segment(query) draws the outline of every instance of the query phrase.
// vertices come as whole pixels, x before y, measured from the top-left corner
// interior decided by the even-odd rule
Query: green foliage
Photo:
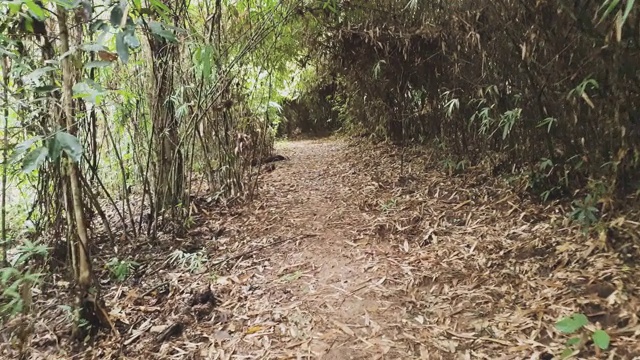
[[[393,209],[396,208],[397,204],[397,198],[393,198],[385,202],[381,205],[381,207],[384,212],[388,212]]]
[[[616,10],[621,11],[621,8],[623,5],[620,0],[604,0],[599,10],[600,11],[604,10],[600,18],[599,23],[603,22],[606,18]],[[627,20],[635,4],[635,0],[626,0],[624,6],[624,13],[623,13],[618,26],[623,26]]]
[[[555,325],[558,330],[563,333],[567,334],[571,334],[577,331],[589,323],[587,317],[583,314],[574,314],[570,316],[562,319],[558,321]]]
[[[601,349],[606,351],[609,347],[610,343],[610,337],[604,330],[600,330],[600,329],[595,331],[592,335],[592,339],[595,345]]]
[[[41,282],[42,274],[38,273],[31,273],[30,271],[22,272],[13,267],[8,267],[0,269],[0,284],[3,289],[2,294],[0,294],[0,318],[8,317],[12,317],[22,312],[24,308],[26,299],[23,296],[22,292],[31,292],[31,288]]]
[[[577,200],[573,202],[572,206],[573,210],[570,215],[571,218],[582,225],[585,231],[595,223],[598,221],[598,209],[595,207],[596,201],[593,196],[589,194],[582,200]]]
[[[612,188],[619,200],[637,190],[640,161],[636,161],[640,146],[636,132],[638,98],[631,95],[640,91],[635,78],[637,60],[625,49],[635,44],[634,29],[638,14],[638,2],[610,0],[558,7],[548,2],[538,2],[528,7],[512,2],[433,2],[407,1],[403,2],[354,0],[341,11],[338,19],[329,14],[321,20],[308,22],[306,43],[309,53],[315,57],[319,75],[337,85],[330,101],[343,131],[380,138],[394,137],[399,132],[405,141],[429,142],[435,138],[447,144],[448,158],[471,158],[476,163],[499,153],[504,161],[519,169],[528,169],[529,189],[545,201],[581,192],[590,178],[603,178]],[[549,159],[554,164],[544,170],[535,163],[541,158]],[[303,94],[308,102],[321,97],[317,91]],[[451,173],[458,165],[448,160],[444,165]],[[613,169],[602,166],[611,162],[625,165]],[[464,29],[447,19],[455,18],[466,25]],[[401,131],[397,129],[396,118],[404,118]],[[594,221],[586,211],[577,217]],[[558,24],[571,31],[557,33]],[[379,11],[357,11],[360,7]],[[414,34],[409,41],[403,34]],[[618,41],[620,46],[612,46],[611,41]]]
[[[30,296],[31,288],[39,284],[44,274],[32,272],[28,265],[29,260],[33,258],[46,256],[48,252],[48,248],[42,244],[28,240],[24,240],[22,244],[16,247],[13,252],[13,260],[11,260],[10,267],[0,268],[0,288],[3,289],[0,295],[0,318],[15,316],[23,311],[26,301],[30,301],[25,296]]]
[[[186,270],[190,272],[198,272],[202,268],[203,264],[208,261],[206,254],[203,250],[192,253],[187,253],[182,251],[178,249],[171,253],[168,260],[171,265],[179,267]]]
[[[440,162],[443,169],[445,171],[450,175],[458,174],[459,173],[465,170],[467,164],[467,160],[461,160],[457,161],[449,158],[445,158]]]
[[[59,305],[58,307],[63,311],[66,321],[77,324],[81,328],[85,329],[89,329],[91,325],[88,320],[84,319],[85,318],[80,317],[78,311],[70,306],[66,305]]]
[[[542,158],[538,164],[536,169],[533,169],[527,173],[527,183],[526,188],[533,192],[534,194],[539,195],[541,200],[545,202],[562,194],[565,188],[567,179],[565,174],[564,178],[559,182],[556,176],[559,172],[558,168],[551,159],[546,158]]]
[[[79,162],[82,156],[82,147],[76,137],[64,131],[56,132],[52,137],[45,139],[39,136],[30,139],[16,146],[11,156],[12,162],[16,162],[21,157],[23,157],[22,164],[23,173],[29,173],[41,167],[47,159],[54,161],[60,157],[61,152],[66,153],[72,161]],[[27,152],[37,141],[43,141],[46,146],[41,146]]]
[[[106,265],[110,272],[113,278],[115,278],[119,283],[127,279],[139,264],[137,262],[130,260],[121,260],[114,256]]]
[[[588,318],[583,314],[579,313],[575,313],[556,322],[555,326],[561,333],[570,335],[573,334],[581,334],[589,323]],[[582,347],[584,341],[581,336],[574,336],[567,340],[565,344],[566,348],[561,355],[561,358],[566,358],[572,355]],[[610,343],[610,337],[604,330],[598,329],[591,334],[591,338],[594,344],[601,350],[608,350]]]

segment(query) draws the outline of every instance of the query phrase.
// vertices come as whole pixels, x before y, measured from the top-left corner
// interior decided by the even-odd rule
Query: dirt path
[[[284,143],[278,149],[289,159],[263,178],[260,199],[235,227],[237,234],[252,234],[254,243],[284,241],[235,266],[231,272],[244,289],[241,295],[235,282],[229,292],[238,296],[222,306],[237,323],[220,323],[226,340],[217,347],[222,357],[262,359],[303,358],[345,359],[518,359],[522,358],[547,359],[561,352],[567,337],[554,330],[554,322],[576,311],[585,313],[595,326],[621,330],[625,335],[616,337],[619,347],[610,352],[627,359],[640,354],[638,316],[637,282],[614,254],[602,251],[596,240],[582,238],[574,228],[568,226],[561,208],[543,208],[519,197],[506,185],[488,178],[478,169],[462,176],[451,176],[432,166],[435,161],[420,153],[408,153],[401,178],[397,150],[363,146],[351,147],[340,141],[305,141]],[[593,353],[593,345],[580,350],[583,357]]]
[[[334,359],[371,359],[392,350],[393,342],[382,334],[397,325],[392,308],[393,302],[386,301],[375,288],[385,283],[384,252],[389,251],[388,244],[383,245],[362,231],[371,220],[361,212],[356,202],[362,181],[344,158],[346,144],[339,142],[313,141],[285,143],[279,151],[291,160],[279,165],[278,169],[266,177],[261,196],[264,200],[256,214],[258,224],[266,220],[270,229],[264,232],[279,238],[298,239],[268,252],[269,258],[260,277],[266,296],[249,306],[257,312],[265,308],[272,319],[275,314],[280,325],[272,329],[284,346],[270,346],[266,349],[254,350],[264,345],[264,338],[257,334],[254,339],[259,341],[251,346],[243,344],[240,348],[258,358],[281,358],[285,356],[298,356],[323,357]]]
[[[259,199],[248,212],[227,223],[237,236],[248,236],[250,245],[276,243],[234,265],[229,271],[233,280],[224,279],[218,289],[227,301],[217,309],[228,315],[213,321],[222,341],[213,341],[209,357],[244,359],[322,358],[327,359],[548,359],[561,352],[567,337],[554,330],[554,322],[576,311],[585,313],[595,326],[621,331],[626,335],[615,338],[619,347],[610,352],[626,359],[640,354],[638,316],[637,282],[615,255],[601,250],[596,240],[581,238],[575,228],[569,227],[559,209],[543,208],[519,197],[506,186],[470,169],[468,175],[451,176],[433,167],[434,161],[423,154],[408,152],[401,178],[397,150],[382,147],[362,146],[351,147],[340,141],[303,141],[280,144],[279,151],[291,160],[277,164],[276,170],[264,176]],[[581,356],[594,355],[592,346],[581,349]]]
[[[83,358],[140,359],[549,359],[561,353],[569,336],[558,333],[554,322],[577,311],[586,315],[590,321],[589,332],[601,327],[611,334],[611,349],[597,355],[592,343],[584,343],[579,352],[581,358],[633,359],[640,356],[640,290],[637,264],[607,248],[616,238],[587,237],[567,221],[566,209],[561,204],[545,205],[534,204],[503,181],[486,176],[486,168],[468,168],[460,174],[446,174],[440,161],[417,149],[407,150],[402,162],[397,148],[325,140],[289,142],[278,145],[278,152],[290,158],[262,176],[258,199],[242,207],[201,206],[194,213],[195,228],[180,236],[166,231],[157,242],[128,248],[128,254],[117,254],[148,265],[135,277],[123,283],[112,283],[103,294],[118,332],[101,335],[96,343],[84,350]],[[36,333],[30,343],[30,359],[68,358],[71,346],[55,341],[69,324],[62,306],[47,306],[51,311],[34,319]],[[56,294],[69,293],[61,281],[36,300],[42,308],[50,299],[65,304]],[[624,229],[626,234],[640,234],[640,220],[620,218],[610,229]],[[172,260],[178,251],[184,261],[181,265]]]

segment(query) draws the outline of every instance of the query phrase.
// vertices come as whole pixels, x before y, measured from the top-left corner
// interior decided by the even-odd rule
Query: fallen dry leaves
[[[530,201],[502,182],[472,168],[455,177],[439,170],[417,149],[407,151],[402,175],[398,148],[329,141],[286,142],[278,149],[289,158],[263,177],[258,200],[240,208],[203,210],[197,217],[197,227],[181,238],[167,233],[158,242],[128,249],[144,269],[124,284],[106,283],[104,296],[119,334],[101,334],[96,343],[81,350],[86,358],[225,359],[298,359],[323,357],[329,359],[550,359],[561,352],[567,337],[556,332],[554,322],[574,312],[584,312],[593,324],[606,330],[612,337],[612,348],[596,356],[591,346],[579,353],[578,358],[629,359],[640,357],[639,292],[638,266],[606,248],[601,238],[588,238],[565,220],[564,208],[558,204],[543,206]],[[64,333],[64,311],[52,307],[36,317],[29,353],[32,359],[63,358],[72,352]],[[197,248],[208,260],[195,273],[174,265],[166,259],[178,248]],[[637,218],[618,221],[619,228],[637,232],[640,227]],[[55,284],[37,298],[42,303],[56,291],[65,292]],[[1,354],[8,356],[16,352],[3,345]]]

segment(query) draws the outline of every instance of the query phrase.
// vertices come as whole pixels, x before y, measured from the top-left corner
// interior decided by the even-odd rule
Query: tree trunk
[[[153,87],[150,93],[151,116],[153,123],[153,141],[156,160],[155,165],[155,187],[154,191],[155,215],[166,210],[173,211],[177,205],[183,201],[184,191],[184,167],[178,132],[179,124],[175,116],[175,109],[171,97],[174,91],[173,76],[173,63],[177,55],[177,44],[169,43],[150,34],[149,41],[152,58]]]
[[[107,313],[99,300],[99,291],[95,291],[93,296],[90,290],[93,284],[89,249],[90,243],[87,229],[83,212],[84,208],[79,175],[79,166],[63,154],[63,168],[67,171],[63,175],[63,188],[66,211],[68,240],[70,244],[74,274],[78,289],[77,323],[73,333],[76,338],[84,338],[84,332],[80,325],[80,319],[88,320],[91,325],[103,325],[109,323]],[[66,56],[61,62],[63,83],[62,88],[62,104],[64,116],[59,119],[60,126],[70,134],[75,136],[77,132],[74,120],[74,115],[72,99],[72,87],[74,76],[74,71],[70,56]],[[70,47],[69,40],[69,33],[66,10],[59,4],[57,8],[60,34],[60,53],[67,53]]]

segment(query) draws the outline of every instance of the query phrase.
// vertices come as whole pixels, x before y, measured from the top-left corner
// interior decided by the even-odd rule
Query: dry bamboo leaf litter
[[[183,240],[166,233],[156,246],[137,250],[148,267],[137,284],[116,285],[104,292],[122,341],[104,333],[83,355],[88,358],[215,359],[291,359],[314,358],[341,359],[542,359],[561,352],[567,337],[558,333],[553,324],[564,315],[582,311],[595,324],[611,333],[612,347],[598,358],[629,359],[640,355],[640,312],[638,268],[608,250],[599,238],[587,238],[563,219],[566,212],[560,205],[541,205],[533,203],[498,180],[486,177],[478,168],[453,177],[434,168],[417,149],[407,149],[406,173],[401,175],[396,149],[381,145],[349,145],[338,141],[304,141],[283,144],[280,150],[290,160],[277,164],[276,169],[264,176],[257,201],[239,208],[202,208],[199,227],[190,230]],[[36,323],[30,358],[64,358],[70,348],[64,337],[55,336],[65,327],[61,320],[51,327]],[[166,261],[176,245],[201,244],[208,259],[203,271],[194,273]],[[630,215],[616,221],[623,234],[634,234],[640,226],[639,219]],[[578,358],[597,358],[594,352],[582,351]],[[62,281],[52,291],[65,292]],[[6,346],[1,346],[0,355],[9,356]],[[34,298],[44,303],[47,293]]]

